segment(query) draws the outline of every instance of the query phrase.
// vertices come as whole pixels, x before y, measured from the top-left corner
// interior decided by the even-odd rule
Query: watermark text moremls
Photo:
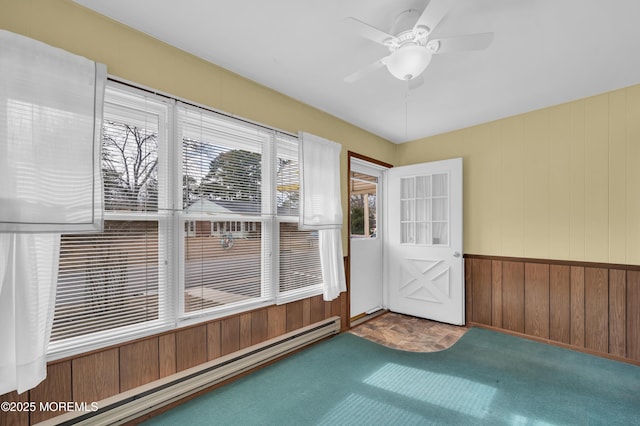
[[[97,411],[99,407],[97,402],[84,402],[62,401],[48,401],[46,402],[40,402],[39,405],[40,411],[55,412],[93,412]]]
[[[98,410],[99,406],[97,402],[85,402],[63,401],[55,401],[41,402],[37,403],[32,401],[28,402],[24,401],[2,401],[0,404],[0,412],[33,412],[37,411],[46,412],[94,412]]]

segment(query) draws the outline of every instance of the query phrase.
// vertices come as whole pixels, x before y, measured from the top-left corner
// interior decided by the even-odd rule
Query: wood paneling
[[[325,318],[328,318],[332,316],[337,316],[342,317],[343,311],[345,306],[343,303],[344,293],[336,299],[326,303],[330,306],[330,311],[325,311],[326,315]]]
[[[550,277],[549,300],[550,311],[549,314],[549,339],[563,343],[570,344],[571,310],[571,292],[570,267],[565,265],[550,265]]]
[[[252,313],[245,313],[241,314],[239,318],[240,322],[239,338],[240,340],[239,344],[241,350],[252,345]]]
[[[302,306],[303,318],[303,326],[307,326],[311,324],[311,302],[309,298],[302,300],[303,308]]]
[[[473,282],[472,259],[466,258],[464,259],[465,271],[465,294],[466,316],[465,314],[466,321],[473,321]]]
[[[47,367],[47,378],[36,387],[30,391],[29,400],[36,403],[36,405],[39,409],[41,403],[57,401],[72,401],[71,376],[71,360],[63,362],[52,364]],[[38,410],[31,413],[31,423],[35,423],[43,421],[61,414],[54,411],[42,411]]]
[[[176,344],[175,333],[172,333],[159,336],[159,372],[160,378],[173,374],[177,372],[176,355]]]
[[[492,319],[491,326],[502,328],[502,261],[492,261]]]
[[[78,358],[72,360],[72,393],[74,402],[85,402],[87,403],[96,402],[119,393],[119,348],[114,348]]]
[[[536,338],[564,344],[593,353],[624,359],[640,361],[640,266],[537,259],[527,259],[465,255],[465,285],[467,301],[467,316],[472,323],[489,325]],[[491,312],[491,318],[487,324],[487,312]],[[491,268],[486,267],[487,262],[491,262]]]
[[[491,289],[492,279],[492,261],[485,259],[472,259],[472,269],[474,277],[472,285],[473,299],[473,314],[472,318],[474,322],[490,325],[492,324],[492,293]]]
[[[524,324],[524,263],[520,262],[504,261],[503,266],[502,295],[502,308],[503,328],[513,331],[524,333],[525,329]]]
[[[570,274],[571,284],[571,345],[580,347],[584,347],[585,343],[584,325],[585,311],[585,303],[584,294],[585,290],[584,283],[584,267],[572,266]]]
[[[222,356],[221,335],[221,328],[220,321],[214,321],[207,324],[207,359],[212,360]]]
[[[297,302],[288,303],[286,306],[286,328],[287,332],[295,330],[303,326],[303,305],[302,301],[295,301]]]
[[[240,316],[233,316],[221,320],[221,352],[223,356],[239,350],[240,348]]]
[[[549,338],[549,265],[533,263],[525,263],[525,334],[543,338]]]
[[[176,363],[178,372],[195,366],[203,363],[207,361],[207,325],[192,327],[186,329],[180,330],[175,333],[176,337]]]
[[[268,312],[266,308],[252,312],[252,344],[257,344],[262,342],[268,339]]]
[[[585,347],[599,352],[607,353],[608,349],[608,339],[609,335],[608,322],[608,270],[601,268],[585,268]]]
[[[25,426],[29,424],[29,411],[14,411],[8,412],[0,411],[0,426]],[[26,392],[19,394],[14,391],[0,396],[0,402],[19,402],[24,403],[28,402],[28,393]]]
[[[160,378],[159,373],[159,341],[157,337],[156,338],[148,339],[125,345],[120,348],[120,391],[122,392],[147,383]]]
[[[340,313],[338,316],[341,318],[350,318],[350,299],[347,293],[342,292],[340,296]],[[345,332],[349,330],[350,326],[349,321],[341,321],[340,323],[341,327],[340,332]]]
[[[311,323],[315,323],[321,321],[325,319],[324,314],[324,305],[323,296],[319,295],[309,299],[310,303],[310,319]]]
[[[608,351],[610,354],[622,357],[626,356],[626,271],[613,269],[609,271],[609,346]]]
[[[268,323],[268,338],[270,339],[286,333],[286,305],[275,305],[269,307],[267,311]]]
[[[627,338],[627,357],[636,360],[640,360],[640,271],[627,271],[627,328],[626,332]]]
[[[330,301],[324,301],[323,303],[324,307],[324,311],[323,318],[327,318],[332,316],[332,302]]]

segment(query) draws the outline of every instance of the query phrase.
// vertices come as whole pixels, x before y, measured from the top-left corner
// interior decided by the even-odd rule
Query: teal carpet
[[[431,424],[464,425],[640,425],[640,367],[596,357],[478,328],[471,328],[451,349],[434,353],[414,353],[390,349],[350,334],[341,334],[226,386],[186,403],[145,423],[149,425],[427,425]]]

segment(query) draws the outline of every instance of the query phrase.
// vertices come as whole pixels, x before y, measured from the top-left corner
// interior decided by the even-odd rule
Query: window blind
[[[102,169],[104,192],[104,232],[81,235],[63,235],[61,241],[56,306],[49,353],[62,356],[76,348],[88,348],[124,340],[170,324],[171,292],[167,287],[171,264],[167,262],[168,254],[172,249],[167,190],[168,171],[167,148],[170,102],[154,95],[110,82],[105,93],[104,118],[102,137]]]
[[[279,227],[278,303],[282,303],[321,292],[323,280],[320,265],[318,238],[318,231],[299,230],[300,184],[298,161],[298,139],[286,135],[276,134],[276,190],[277,212]]]
[[[110,85],[107,90],[106,97],[102,141],[102,170],[104,185],[105,210],[115,212],[154,212],[166,207],[167,202],[161,202],[167,199],[164,189],[167,179],[167,154],[160,149],[159,143],[166,145],[168,129],[168,106],[166,101],[140,92],[132,92],[131,89]]]
[[[303,290],[309,290],[313,289],[320,290],[323,281],[320,266],[318,239],[318,233],[315,231],[299,231],[297,222],[284,222],[280,224],[280,253],[279,288],[280,298],[284,297],[290,292],[294,293]]]
[[[51,342],[96,333],[101,333],[121,327],[157,320],[161,318],[159,299],[159,268],[158,221],[106,221],[104,232],[97,234],[66,235],[62,237],[56,306]]]
[[[271,221],[268,202],[263,204],[263,200],[269,200],[270,185],[264,185],[263,178],[270,173],[268,155],[271,133],[260,127],[228,118],[196,107],[180,104],[178,108],[179,137],[182,144],[183,218],[185,232],[184,236],[183,309],[185,315],[209,311],[210,309],[247,305],[272,298],[271,279],[271,262],[267,255],[271,241]]]
[[[263,288],[262,233],[262,222],[229,216],[227,220],[206,221],[202,220],[195,221],[195,236],[185,236],[184,245],[184,313],[193,313],[227,305],[239,305],[270,297],[269,287]]]
[[[258,127],[247,124],[195,107],[182,104],[178,106],[178,128],[182,149],[183,211],[190,213],[212,214],[223,212],[237,214],[260,215],[262,200],[263,149],[270,137],[269,133]]]

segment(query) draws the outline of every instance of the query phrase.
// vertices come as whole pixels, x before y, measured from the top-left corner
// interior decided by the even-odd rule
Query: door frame
[[[351,171],[351,159],[353,158],[374,164],[388,169],[393,167],[393,165],[352,151],[347,151],[347,233],[347,267],[345,273],[346,273],[347,289],[347,322],[348,320],[347,328],[351,328],[351,290],[350,286],[351,280],[351,213],[350,209],[351,189],[350,181]]]

